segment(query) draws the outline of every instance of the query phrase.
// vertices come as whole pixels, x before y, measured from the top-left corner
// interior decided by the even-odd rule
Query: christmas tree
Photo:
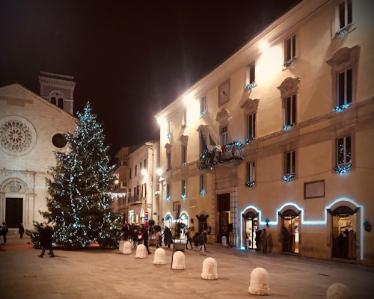
[[[72,247],[86,247],[95,241],[102,246],[115,246],[120,237],[120,230],[122,221],[121,216],[113,213],[111,209],[112,199],[109,192],[114,178],[112,174],[113,166],[109,165],[108,147],[104,143],[104,133],[102,125],[98,123],[88,102],[83,112],[77,114],[77,125],[74,133],[65,134],[69,149],[65,152],[56,152],[56,166],[51,168],[51,178],[47,180],[49,195],[47,202],[48,211],[41,214],[54,224],[54,238],[57,244]]]

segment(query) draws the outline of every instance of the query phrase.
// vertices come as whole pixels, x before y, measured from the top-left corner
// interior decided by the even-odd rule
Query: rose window
[[[11,119],[1,124],[0,129],[0,144],[2,148],[11,153],[22,153],[29,149],[32,143],[33,137],[32,132],[27,124],[20,120],[15,119]]]

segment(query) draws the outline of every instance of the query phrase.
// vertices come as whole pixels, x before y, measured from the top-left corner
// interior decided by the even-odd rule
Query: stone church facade
[[[33,221],[41,221],[42,217],[39,212],[46,210],[46,202],[47,192],[46,179],[50,167],[55,165],[54,151],[67,151],[66,140],[62,134],[73,131],[75,124],[75,119],[72,115],[73,109],[73,93],[75,84],[72,77],[46,73],[41,73],[40,80],[42,97],[18,84],[9,85],[0,88],[0,220],[7,222],[8,228],[16,227],[22,222],[27,229],[33,228]]]

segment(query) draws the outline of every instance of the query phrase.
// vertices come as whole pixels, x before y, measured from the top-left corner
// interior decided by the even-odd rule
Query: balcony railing
[[[243,160],[242,154],[242,150],[245,144],[239,141],[235,141],[228,144],[220,146],[220,145],[216,146],[211,150],[207,150],[203,152],[200,156],[199,163],[199,169],[205,169],[212,168],[216,165],[228,162],[235,160]]]
[[[128,199],[128,203],[130,204],[134,204],[141,203],[141,197],[137,196],[129,196]]]

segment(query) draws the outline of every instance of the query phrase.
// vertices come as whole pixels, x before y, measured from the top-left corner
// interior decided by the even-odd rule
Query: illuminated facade
[[[75,118],[61,108],[18,84],[13,84],[0,88],[0,221],[6,221],[9,228],[17,228],[21,222],[28,229],[33,229],[33,221],[43,221],[39,211],[46,211],[46,200],[48,193],[46,179],[50,167],[54,166],[56,162],[54,152],[67,150],[66,140],[63,134],[75,130]],[[72,87],[75,83],[69,79],[65,84]],[[56,93],[60,86],[53,87],[50,83],[50,88]],[[68,106],[72,108],[72,100]]]
[[[169,220],[174,220],[179,210],[210,228],[210,239],[220,241],[224,235],[238,248],[259,248],[256,231],[266,229],[269,248],[275,252],[285,252],[320,258],[340,258],[374,264],[374,237],[371,231],[374,211],[372,200],[374,193],[374,159],[372,153],[374,146],[374,80],[372,74],[374,67],[374,24],[371,14],[373,7],[372,1],[304,0],[274,22],[218,67],[191,87],[156,116],[160,126],[160,158],[164,179],[161,190],[160,213]]]
[[[113,193],[116,197],[113,208],[123,214],[125,219],[131,223],[143,223],[148,220],[153,219],[158,223],[159,217],[158,210],[159,194],[158,190],[159,186],[159,178],[156,173],[159,157],[159,144],[157,140],[156,142],[147,142],[138,146],[124,147],[116,154],[117,162],[117,166],[114,173],[118,180],[114,187]]]

